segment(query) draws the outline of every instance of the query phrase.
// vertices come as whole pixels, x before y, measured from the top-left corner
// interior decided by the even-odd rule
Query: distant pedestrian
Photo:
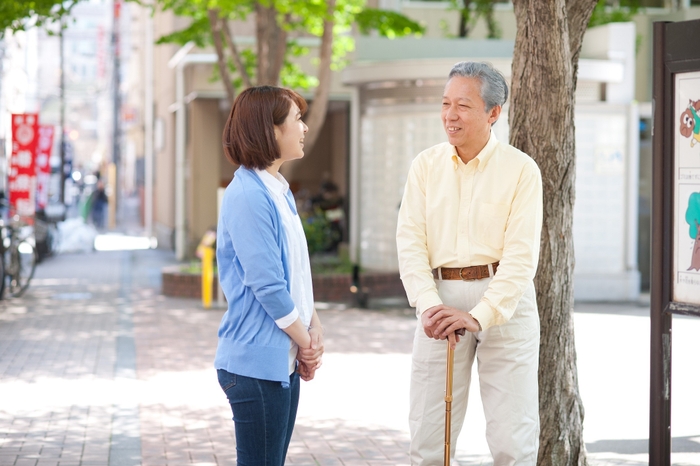
[[[495,137],[491,127],[498,119],[508,94],[507,84],[501,73],[486,63],[462,62],[455,65],[449,74],[442,98],[442,122],[449,141],[432,147],[418,155],[411,165],[398,218],[397,240],[400,274],[410,302],[416,307],[419,318],[414,339],[410,397],[411,465],[434,466],[443,464],[445,363],[446,337],[455,349],[452,431],[455,438],[459,435],[467,406],[472,364],[477,357],[480,391],[487,425],[486,438],[496,466],[535,466],[537,459],[539,435],[538,381],[539,321],[533,280],[538,263],[542,214],[542,182],[539,168],[529,156]],[[455,445],[453,441],[450,456],[454,455]],[[461,339],[456,332],[466,332]]]
[[[215,361],[219,382],[227,396],[233,413],[238,465],[280,466],[284,464],[296,417],[301,379],[311,380],[320,366],[323,352],[323,330],[314,306],[308,250],[301,221],[288,183],[278,171],[283,163],[303,157],[304,136],[309,129],[301,119],[308,106],[298,93],[282,88],[263,86],[246,89],[235,100],[223,133],[224,152],[231,162],[240,166],[224,194],[217,232],[217,259],[220,283],[228,302],[228,308],[221,321],[218,334],[219,340]]]
[[[108,198],[105,191],[104,181],[98,179],[95,190],[90,197],[90,212],[93,223],[97,229],[103,229],[105,225],[105,213],[108,203]]]

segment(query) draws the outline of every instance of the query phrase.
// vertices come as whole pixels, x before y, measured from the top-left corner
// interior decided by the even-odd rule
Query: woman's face
[[[299,159],[305,155],[303,151],[305,134],[308,130],[307,125],[302,121],[299,107],[293,101],[292,103],[289,112],[283,124],[275,127],[275,134],[280,150],[280,160],[285,161]]]

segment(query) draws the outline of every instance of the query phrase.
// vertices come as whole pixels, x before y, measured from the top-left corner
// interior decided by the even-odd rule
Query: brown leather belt
[[[479,265],[475,266],[458,268],[453,268],[443,267],[431,270],[435,279],[450,280],[462,280],[466,281],[483,279],[491,276],[488,265]],[[500,262],[497,261],[491,264],[494,275]]]

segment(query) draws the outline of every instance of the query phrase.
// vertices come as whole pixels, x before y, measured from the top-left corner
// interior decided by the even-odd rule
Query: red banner
[[[19,216],[33,216],[35,212],[35,194],[36,178],[35,157],[38,141],[38,114],[12,114],[12,152],[10,160],[8,183],[10,204]]]
[[[36,208],[42,211],[48,203],[49,194],[50,170],[51,172],[49,161],[52,152],[54,132],[54,126],[50,125],[39,125],[39,135],[36,160],[35,159],[36,169]]]

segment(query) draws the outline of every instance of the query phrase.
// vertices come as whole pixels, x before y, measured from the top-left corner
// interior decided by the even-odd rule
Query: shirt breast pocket
[[[502,204],[488,203],[478,202],[479,210],[476,218],[477,224],[477,240],[483,244],[495,249],[502,249],[504,244],[505,229],[510,209],[508,205]]]

